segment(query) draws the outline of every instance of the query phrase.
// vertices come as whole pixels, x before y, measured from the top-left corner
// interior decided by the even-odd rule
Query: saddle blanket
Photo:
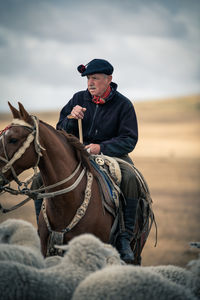
[[[92,165],[98,174],[98,178],[97,178],[100,184],[102,193],[103,203],[106,209],[115,217],[119,208],[119,198],[121,193],[120,186],[121,181],[122,177],[120,167],[117,161],[112,157],[107,156],[100,154],[102,155],[91,155],[90,157],[90,161]]]

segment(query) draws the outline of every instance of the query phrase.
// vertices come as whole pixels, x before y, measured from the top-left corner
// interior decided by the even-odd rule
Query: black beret
[[[77,69],[81,74],[81,76],[86,76],[92,74],[99,73],[108,74],[106,75],[111,75],[112,74],[114,69],[112,65],[107,61],[103,59],[93,59],[93,60],[89,62],[86,66],[82,65],[79,65],[77,68]]]

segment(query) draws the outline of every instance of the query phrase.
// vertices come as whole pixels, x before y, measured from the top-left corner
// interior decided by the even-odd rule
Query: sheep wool
[[[84,300],[88,299],[97,300],[103,300],[107,299],[112,300],[130,299],[139,300],[175,300],[193,300],[197,299],[190,290],[182,286],[172,282],[162,276],[142,267],[126,266],[111,266],[96,272],[90,275],[83,281],[80,284],[75,291],[72,300]]]
[[[176,266],[172,265],[162,266],[149,267],[145,267],[145,269],[156,273],[161,275],[165,278],[177,284],[181,285],[186,288],[190,289],[195,296],[199,299],[200,299],[200,274],[196,274],[197,266],[200,265],[200,259],[196,259],[198,260],[193,261],[193,268],[190,269],[192,270],[187,270],[183,268]]]
[[[54,265],[50,267],[42,269],[38,269],[22,264],[15,262],[0,262],[0,290],[1,300],[25,300],[29,299],[34,300],[47,300],[54,300],[71,299],[75,289],[82,280],[92,273],[105,267],[109,264],[121,262],[118,252],[111,246],[107,246],[97,238],[90,234],[84,234],[79,236],[78,236],[71,240],[68,245],[62,246],[66,251],[60,263]]]
[[[54,266],[55,266],[62,263],[63,257],[55,255],[56,256],[50,256],[45,258],[45,267],[48,268]]]
[[[36,251],[36,250],[29,247],[17,245],[5,244],[0,244],[0,261],[6,261],[10,262],[12,261],[37,268],[44,268],[45,266],[45,261],[40,251]]]
[[[24,245],[28,247],[39,249],[41,248],[40,244],[40,240],[39,238],[36,230],[32,224],[28,222],[23,220],[13,219],[8,219],[0,224],[0,243],[12,244],[24,246]]]
[[[66,285],[66,281],[62,278],[61,274],[55,273],[50,273],[46,274],[44,270],[38,269],[22,264],[15,262],[6,262],[0,261],[0,299],[3,300],[41,300],[53,300],[60,299],[58,300],[71,299],[66,296],[70,294],[68,285]]]
[[[31,223],[21,220],[12,219],[8,219],[8,220],[0,224],[0,261],[13,261],[38,268],[42,268],[45,267],[44,259],[41,253],[40,244],[40,240],[36,230]]]

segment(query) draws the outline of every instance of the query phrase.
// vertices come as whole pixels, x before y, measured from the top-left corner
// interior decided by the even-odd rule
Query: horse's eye
[[[18,140],[15,138],[10,138],[9,143],[15,144],[15,142],[16,144]]]

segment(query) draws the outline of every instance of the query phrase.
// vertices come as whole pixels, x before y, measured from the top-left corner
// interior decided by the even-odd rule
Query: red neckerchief
[[[109,95],[111,91],[111,89],[110,85],[109,85],[105,92],[101,97],[99,96],[93,96],[92,101],[97,104],[104,104],[106,101],[105,100]]]

